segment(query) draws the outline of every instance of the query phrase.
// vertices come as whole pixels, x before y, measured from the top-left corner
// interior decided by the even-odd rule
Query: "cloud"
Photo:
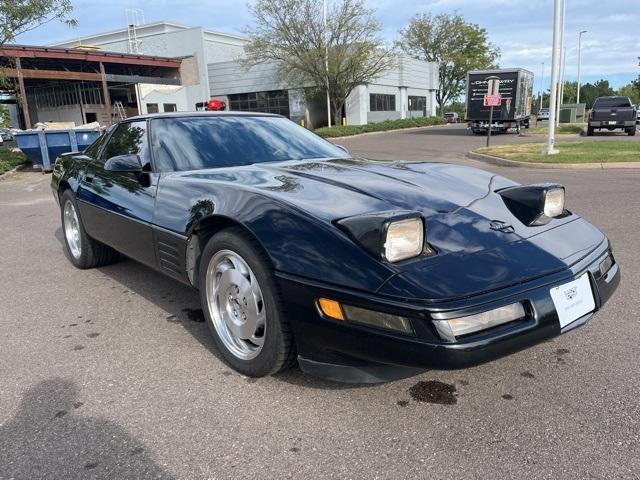
[[[383,35],[390,42],[397,37],[399,29],[406,25],[411,17],[418,13],[452,13],[457,11],[470,21],[479,24],[487,30],[491,41],[500,47],[502,54],[501,65],[516,66],[539,72],[541,63],[545,62],[548,73],[551,59],[553,0],[364,0],[368,6],[376,10],[376,16],[383,25]],[[580,30],[589,30],[583,37],[582,54],[582,70],[585,75],[616,76],[618,82],[626,82],[640,73],[637,57],[640,53],[640,14],[637,0],[615,3],[598,0],[566,0],[566,21],[567,75],[577,69],[577,35]],[[173,22],[204,27],[231,33],[239,33],[252,21],[243,0],[215,0],[204,2],[189,0],[155,0],[151,2],[139,0],[111,0],[108,8],[92,0],[76,0],[74,14],[80,23],[76,30],[70,30],[62,24],[50,24],[20,37],[21,43],[47,44],[83,35],[125,27],[125,8],[143,8],[147,22],[166,19]]]

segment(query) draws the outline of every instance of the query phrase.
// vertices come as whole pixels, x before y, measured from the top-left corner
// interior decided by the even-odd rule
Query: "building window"
[[[229,110],[242,111],[249,111],[278,114],[288,117],[290,113],[289,108],[289,96],[287,90],[277,90],[273,91],[258,92],[228,95],[229,105]]]
[[[170,104],[167,103],[163,104],[163,111],[166,112],[177,112],[177,105],[175,104]]]
[[[396,100],[395,95],[385,94],[370,94],[370,111],[396,111],[395,100]]]
[[[153,113],[157,113],[159,112],[158,105],[157,103],[148,103],[146,104],[147,108],[147,112],[151,114]]]
[[[409,110],[412,111],[422,111],[422,112],[426,111],[426,97],[422,96],[408,96],[409,106]]]

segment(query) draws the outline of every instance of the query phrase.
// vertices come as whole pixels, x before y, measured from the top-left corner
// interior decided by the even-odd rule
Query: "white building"
[[[212,98],[219,98],[225,101],[229,110],[249,110],[283,114],[297,121],[303,119],[310,125],[316,127],[326,123],[326,106],[320,99],[307,103],[304,96],[304,85],[284,85],[276,77],[277,63],[266,63],[248,69],[239,63],[247,38],[208,30],[201,27],[188,27],[166,22],[157,22],[119,30],[87,36],[53,45],[60,47],[97,46],[100,50],[168,57],[193,56],[197,63],[198,78],[194,85],[179,87],[173,86],[139,85],[141,113],[195,110],[196,104]],[[348,97],[343,113],[348,124],[354,125],[417,116],[433,116],[436,112],[435,94],[438,83],[438,65],[399,55],[396,68],[386,72],[374,82],[357,87]]]

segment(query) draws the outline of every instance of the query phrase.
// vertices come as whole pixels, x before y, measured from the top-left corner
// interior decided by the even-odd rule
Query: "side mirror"
[[[351,156],[351,154],[349,150],[344,146],[342,145],[338,145],[336,144],[335,146],[342,150],[347,154],[350,156]]]
[[[104,167],[106,171],[117,172],[141,172],[142,168],[141,161],[139,156],[135,154],[129,154],[125,155],[120,155],[109,158],[105,163]]]

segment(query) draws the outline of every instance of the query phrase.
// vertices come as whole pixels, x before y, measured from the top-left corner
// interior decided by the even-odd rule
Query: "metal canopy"
[[[184,59],[189,57],[172,58],[101,51],[86,51],[74,49],[19,45],[0,45],[0,75],[17,79],[20,93],[21,104],[27,128],[31,128],[26,90],[30,87],[50,85],[52,81],[68,81],[101,82],[106,110],[110,118],[111,103],[109,95],[109,82],[116,82],[120,84],[129,84],[146,83],[164,85],[181,85],[180,70]]]

